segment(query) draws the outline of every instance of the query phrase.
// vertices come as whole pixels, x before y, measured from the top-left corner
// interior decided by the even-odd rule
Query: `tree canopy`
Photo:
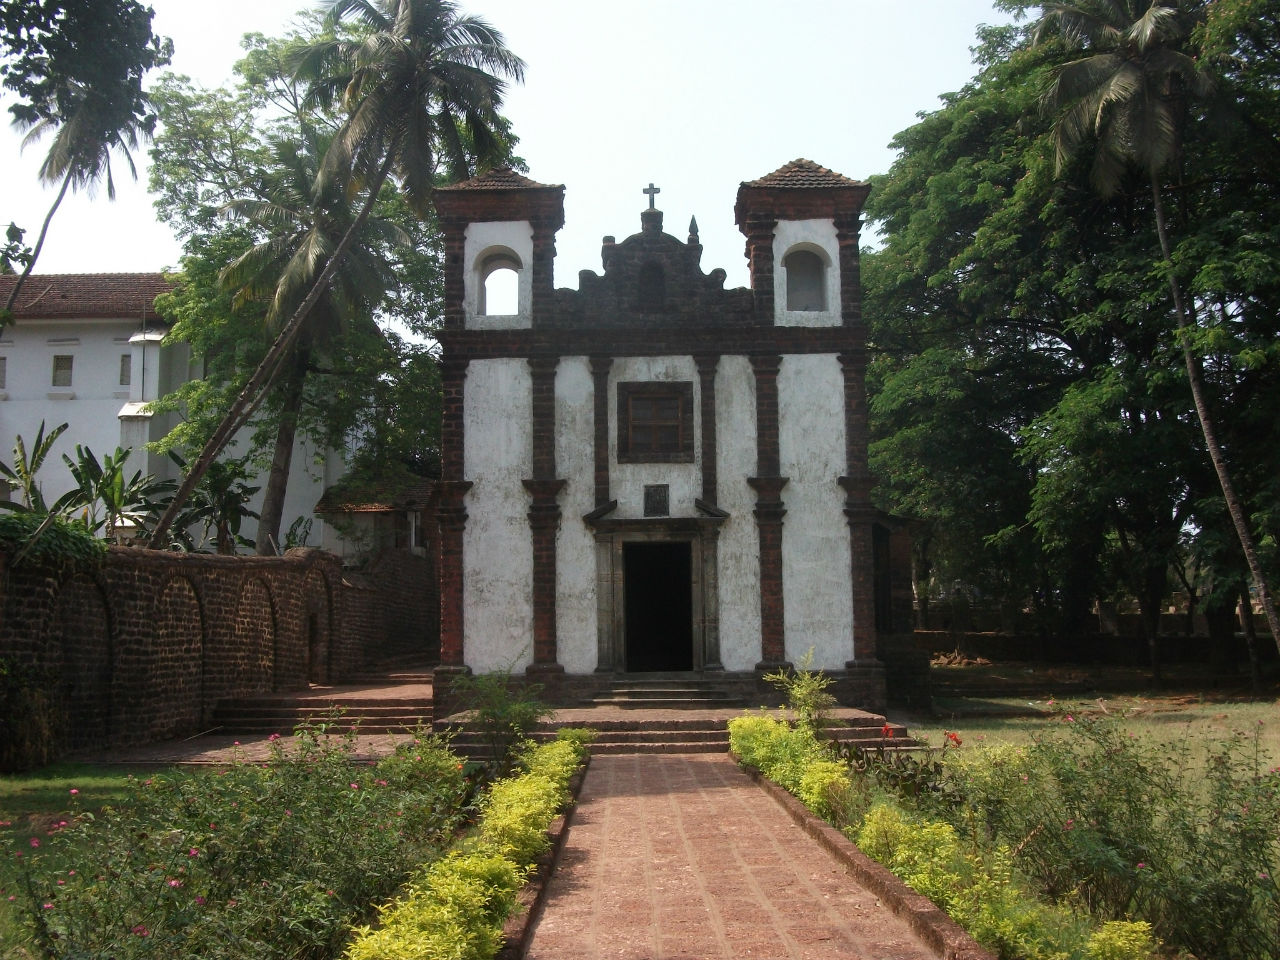
[[[1063,150],[1061,115],[1044,108],[1065,63],[1077,63],[1075,36],[1017,24],[981,32],[975,78],[893,141],[900,154],[888,174],[874,179],[866,216],[880,227],[884,246],[865,257],[864,277],[872,343],[873,462],[884,507],[918,518],[917,590],[940,597],[956,587],[1013,610],[1033,608],[1043,629],[1077,629],[1088,606],[1116,590],[1139,601],[1151,632],[1170,589],[1169,570],[1198,569],[1204,594],[1234,595],[1245,571],[1242,553],[1221,537],[1226,513],[1191,403],[1183,343],[1204,370],[1206,398],[1272,582],[1277,572],[1278,377],[1277,216],[1275,141],[1276,75],[1255,51],[1275,50],[1276,17],[1266,29],[1254,4],[1213,3],[1181,41],[1180,52],[1214,64],[1218,105],[1183,96],[1177,108],[1188,113],[1174,151],[1166,153],[1164,203],[1177,230],[1167,259],[1158,241],[1150,176],[1129,159],[1109,166],[1110,190],[1095,191],[1098,132],[1073,128],[1084,150]],[[1171,269],[1200,320],[1180,333],[1167,282]]]

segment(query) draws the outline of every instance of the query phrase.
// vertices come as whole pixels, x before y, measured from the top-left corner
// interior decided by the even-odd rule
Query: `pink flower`
[[[1067,722],[1074,722],[1074,719],[1072,715],[1068,714],[1065,718],[1066,723]]]
[[[197,895],[195,899],[196,904],[201,906],[205,905],[206,901],[203,896]]]
[[[189,857],[194,858],[199,856],[199,852],[198,848],[193,847],[189,849],[188,854]]]
[[[177,888],[182,886],[183,882],[178,879],[168,879],[168,886],[171,888]]]
[[[46,910],[50,910],[54,908],[54,904],[50,902],[45,902],[47,903],[42,904],[42,909]]]
[[[144,937],[149,936],[150,932],[144,924],[137,924],[131,930],[131,932],[140,937]]]
[[[39,839],[35,837],[31,837],[29,843],[32,848],[39,848],[41,844]]]
[[[268,742],[273,742],[280,739],[280,734],[276,733],[272,733],[268,738]]]
[[[354,782],[353,782],[349,784],[351,790],[358,790],[359,788],[359,784]]]
[[[57,880],[57,885],[62,886],[60,885],[65,885],[66,881],[62,879]]]
[[[75,788],[71,788],[69,792],[71,796],[72,795],[78,795],[79,791]]]
[[[1068,819],[1065,823],[1063,829],[1068,831],[1074,829],[1074,819]]]
[[[1147,865],[1143,862],[1138,862],[1136,865],[1136,869],[1144,869]]]

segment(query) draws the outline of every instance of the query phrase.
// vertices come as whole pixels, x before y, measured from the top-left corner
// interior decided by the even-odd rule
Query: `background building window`
[[[120,359],[119,382],[119,386],[129,386],[131,383],[131,355],[127,353],[121,355]]]
[[[72,386],[73,366],[73,355],[54,355],[51,384],[54,388],[68,388]]]
[[[618,384],[618,462],[691,462],[694,458],[693,401],[692,382],[624,382]]]

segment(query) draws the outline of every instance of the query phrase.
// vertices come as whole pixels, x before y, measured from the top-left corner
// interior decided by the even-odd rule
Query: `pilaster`
[[[529,359],[531,374],[531,404],[532,464],[534,476],[522,481],[531,496],[529,515],[533,559],[532,573],[533,643],[533,662],[528,671],[540,673],[562,672],[563,668],[557,661],[557,627],[556,604],[557,581],[556,538],[562,512],[557,497],[567,481],[556,478],[555,437],[555,378],[559,357],[536,356]]]
[[[608,414],[609,402],[609,374],[614,359],[610,356],[592,355],[589,361],[593,379],[594,417],[594,500],[596,508],[602,507],[610,502],[609,418]]]
[[[715,506],[718,502],[717,483],[716,398],[715,381],[719,358],[718,354],[700,355],[694,357],[700,384],[700,415],[702,491],[701,500]]]
[[[778,393],[776,382],[782,359],[776,354],[750,357],[756,383],[757,475],[746,480],[757,493],[757,502],[753,512],[756,518],[759,541],[761,623],[761,660],[756,670],[774,669],[785,662],[784,591],[782,557],[783,518],[786,512],[780,495],[789,478],[779,476]]]
[[[874,663],[877,658],[877,637],[875,611],[874,527],[878,514],[871,501],[872,479],[867,460],[868,424],[865,384],[865,352],[856,348],[839,356],[844,383],[845,405],[847,475],[839,478],[838,482],[846,495],[844,512],[850,529],[850,553],[853,618],[853,658],[849,665]]]

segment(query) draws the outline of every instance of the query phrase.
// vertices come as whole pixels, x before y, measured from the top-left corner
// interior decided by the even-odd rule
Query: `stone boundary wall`
[[[205,730],[218,700],[306,688],[309,682],[340,682],[342,677],[386,655],[387,637],[384,595],[413,591],[413,583],[395,580],[356,586],[344,580],[339,558],[315,549],[290,550],[284,558],[232,557],[111,548],[104,564],[90,571],[64,575],[32,568],[11,568],[0,554],[0,656],[47,678],[59,712],[59,753],[189,736]]]

